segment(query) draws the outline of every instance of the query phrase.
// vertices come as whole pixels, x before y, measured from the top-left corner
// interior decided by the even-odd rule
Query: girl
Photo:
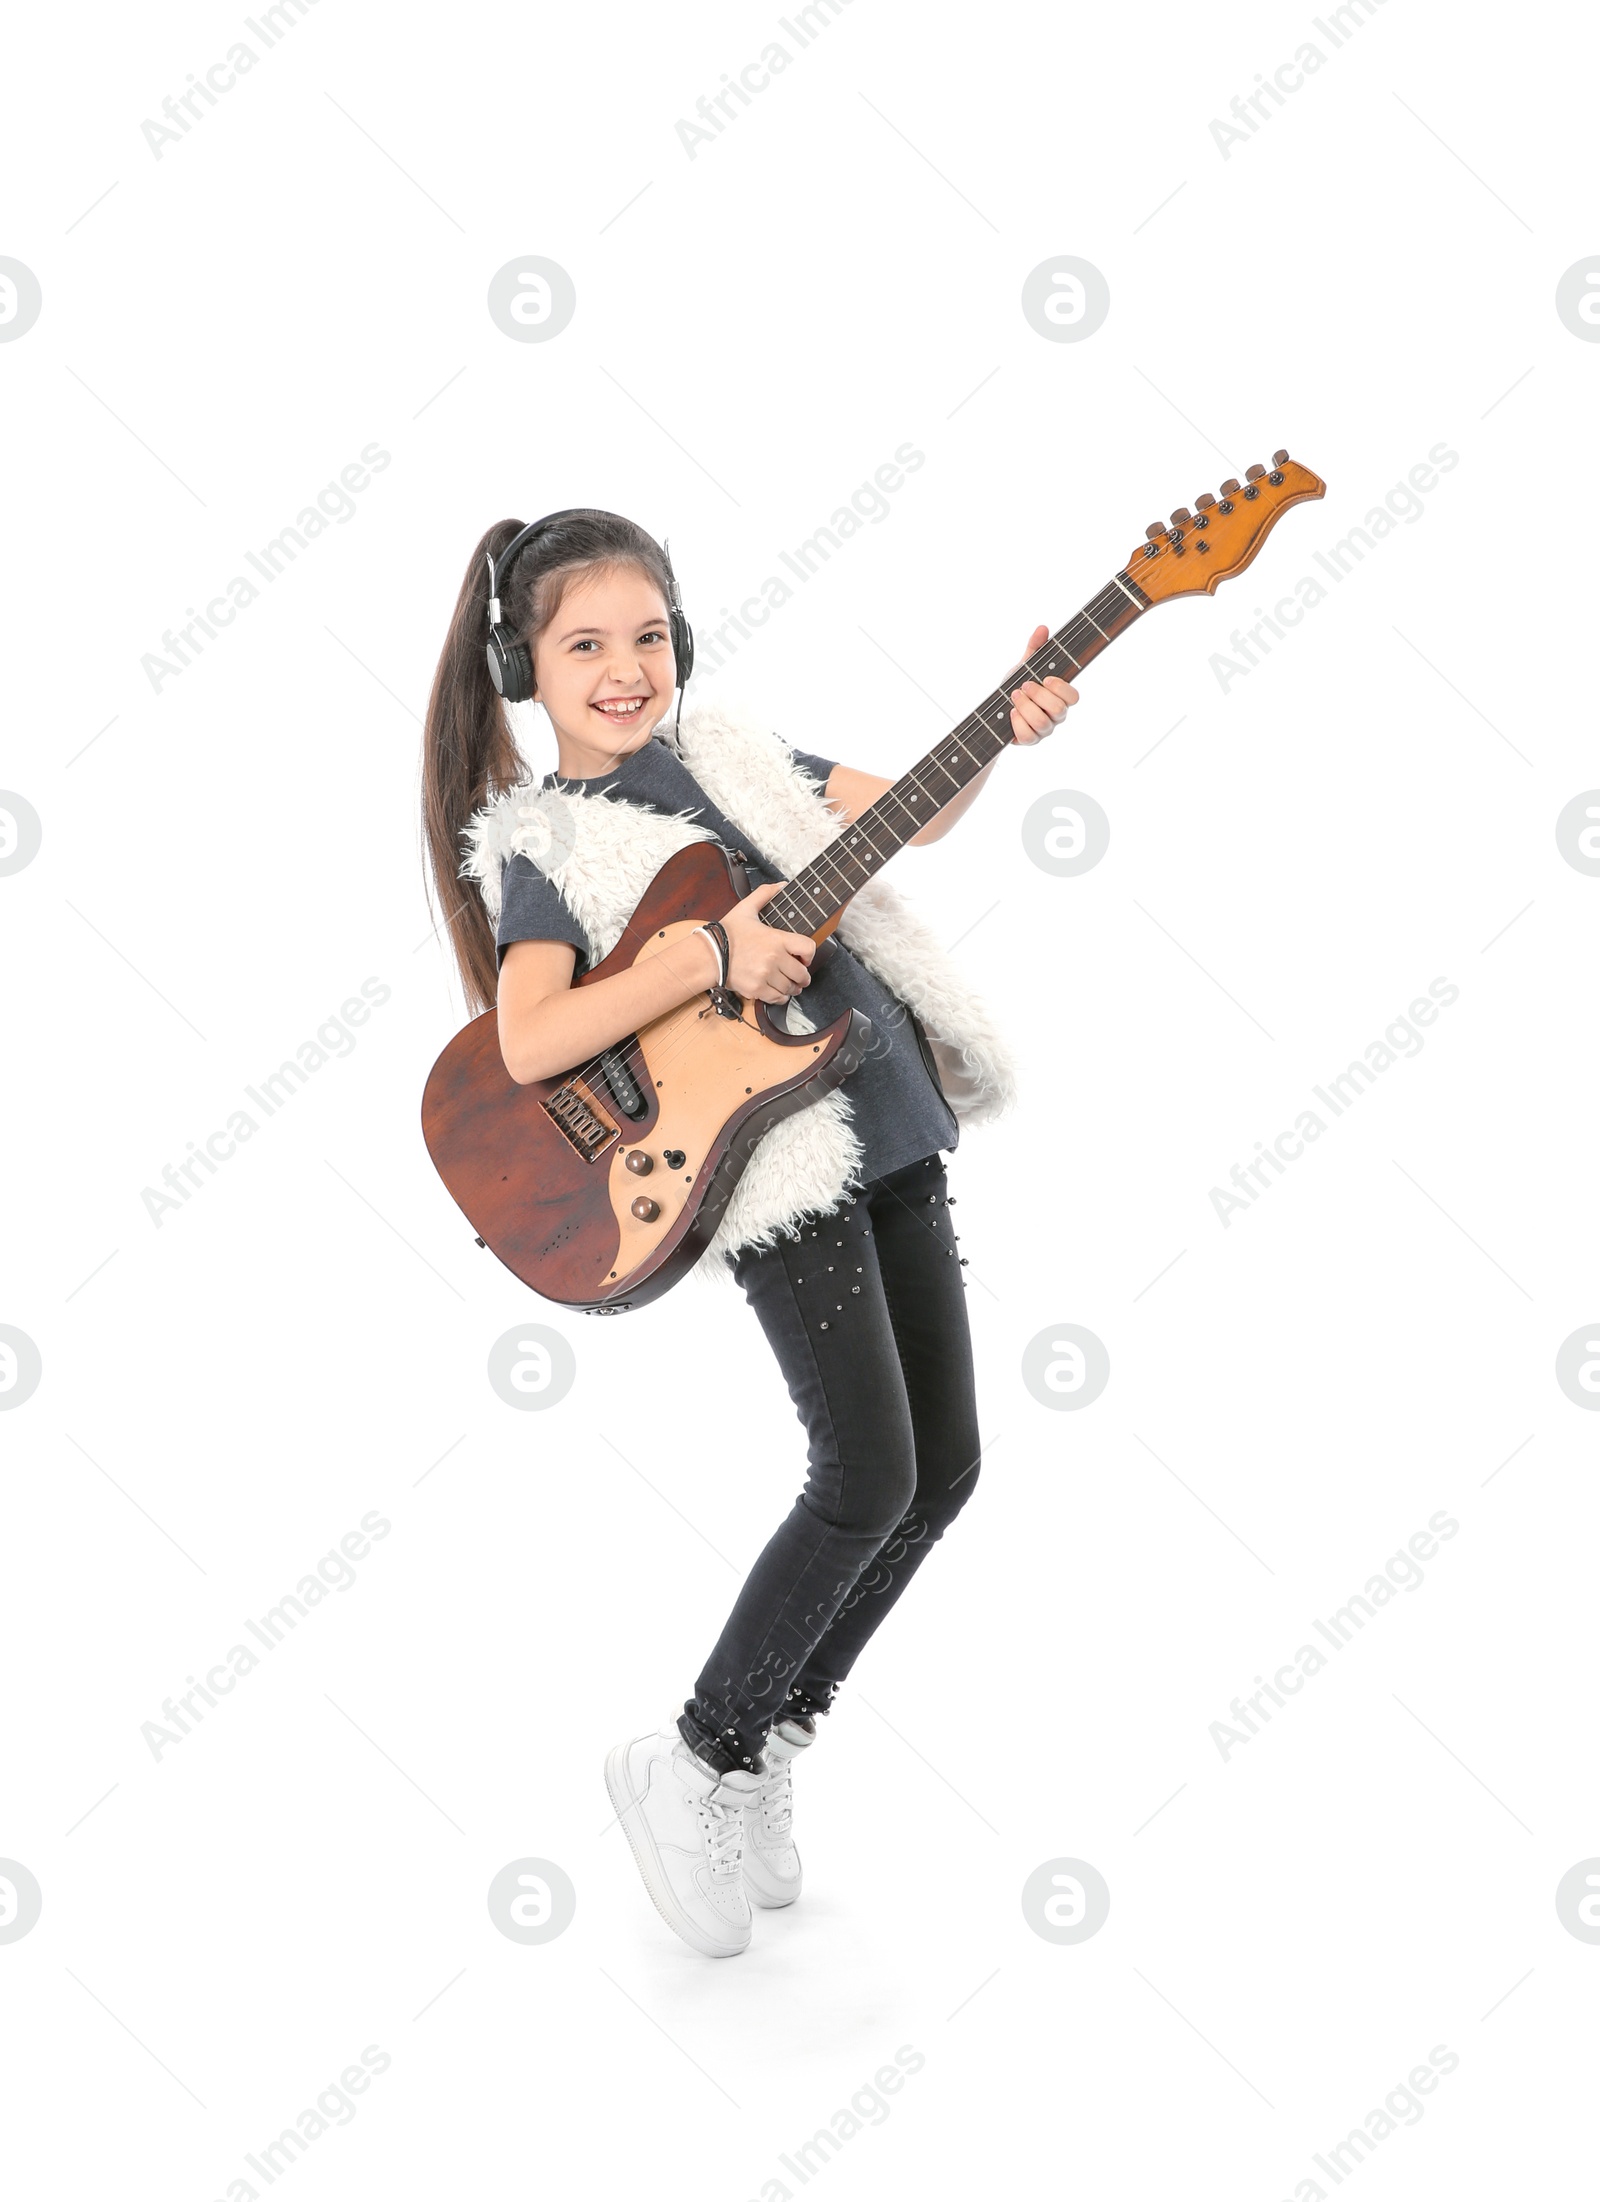
[[[863,1648],[975,1487],[980,1462],[971,1348],[941,1153],[957,1146],[958,1117],[979,1122],[1011,1100],[1013,1077],[1003,1044],[937,942],[879,878],[860,890],[828,945],[762,924],[758,914],[784,882],[892,783],[782,742],[757,718],[717,705],[681,712],[693,645],[666,553],[642,528],[606,511],[575,508],[534,525],[499,522],[473,552],[432,689],[425,732],[425,822],[435,883],[473,1013],[495,1005],[504,1066],[517,1083],[555,1077],[723,981],[724,946],[710,927],[585,988],[573,980],[608,954],[650,877],[686,840],[713,837],[743,854],[754,888],[722,914],[729,988],[738,996],[787,1005],[790,1027],[808,1031],[855,1007],[872,1022],[872,1045],[843,1086],[767,1132],[752,1157],[700,1267],[733,1272],[774,1352],[809,1442],[808,1481],[753,1567],[676,1723],[614,1748],[605,1780],[651,1897],[668,1924],[706,1956],[736,1955],[752,1938],[751,1904],[781,1908],[801,1891],[792,1817],[792,1767]],[[1054,677],[1011,691],[1013,739],[1032,743],[1062,720],[1077,691]],[[531,689],[556,735],[558,769],[535,786],[519,752],[514,714]],[[913,836],[919,844],[942,838],[975,797],[992,763]]]

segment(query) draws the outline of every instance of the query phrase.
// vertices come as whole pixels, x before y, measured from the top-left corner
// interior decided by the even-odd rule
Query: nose
[[[620,688],[631,690],[643,685],[641,663],[635,650],[618,646],[610,655],[606,668],[608,680]]]

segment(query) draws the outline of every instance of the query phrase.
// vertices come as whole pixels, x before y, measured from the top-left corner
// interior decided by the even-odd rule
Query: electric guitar
[[[609,1315],[657,1300],[700,1259],[760,1138],[777,1123],[838,1085],[860,1064],[872,1026],[854,1009],[813,1033],[789,1033],[768,1003],[726,997],[715,1014],[699,995],[558,1078],[517,1085],[500,1057],[495,1010],[473,1019],[442,1052],[425,1085],[421,1123],[432,1162],[481,1240],[521,1281],[551,1302]],[[1020,679],[1076,676],[1155,604],[1215,590],[1250,564],[1282,512],[1325,493],[1325,482],[1279,450],[1270,471],[1261,465],[1146,530],[1146,540],[1092,599],[763,907],[761,922],[825,942],[854,894],[1011,740],[1009,695]],[[575,983],[594,984],[679,940],[750,891],[743,867],[717,843],[686,846],[660,868],[611,953]]]

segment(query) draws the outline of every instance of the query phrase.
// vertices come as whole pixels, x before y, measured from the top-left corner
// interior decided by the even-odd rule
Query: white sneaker
[[[776,1724],[767,1739],[763,1755],[767,1770],[756,1795],[744,1807],[744,1883],[752,1902],[763,1908],[781,1908],[795,1901],[802,1889],[801,1863],[793,1838],[792,1761],[815,1740],[815,1734],[788,1717]]]
[[[761,1786],[761,1777],[743,1770],[721,1776],[694,1756],[675,1727],[616,1746],[608,1755],[605,1770],[607,1788],[651,1899],[664,1920],[698,1951],[713,1958],[740,1954],[751,1940],[752,1920],[741,1872],[745,1804]]]

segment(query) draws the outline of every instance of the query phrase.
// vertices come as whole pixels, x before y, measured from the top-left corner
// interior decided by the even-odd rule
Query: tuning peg
[[[1153,541],[1164,538],[1168,532],[1166,524],[1159,522],[1153,522],[1148,525],[1145,531],[1146,538]]]
[[[1237,479],[1231,479],[1221,484],[1221,492],[1224,497],[1235,495],[1239,490],[1241,485]]]
[[[1198,511],[1207,511],[1216,504],[1217,500],[1215,496],[1208,492],[1197,496],[1196,505]]]
[[[1266,474],[1265,466],[1258,464],[1247,467],[1246,481],[1258,481]]]
[[[1171,514],[1171,524],[1180,529],[1190,524],[1191,516],[1186,508],[1179,507]]]
[[[1273,466],[1282,467],[1289,458],[1289,454],[1286,449],[1280,449],[1273,454]]]

